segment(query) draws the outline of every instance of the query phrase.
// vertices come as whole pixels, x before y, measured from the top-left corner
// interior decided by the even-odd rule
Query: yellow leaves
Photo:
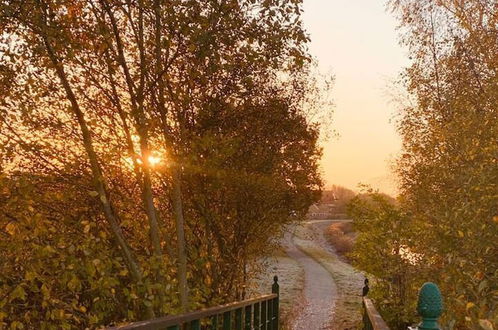
[[[86,234],[89,232],[91,227],[90,224],[86,224],[84,227],[83,232]]]
[[[492,323],[489,320],[485,319],[479,319],[479,325],[485,330],[494,330]]]
[[[11,222],[10,223],[9,222],[5,228],[6,232],[12,236],[14,236],[16,234],[17,230],[17,225],[15,223]]]
[[[44,298],[46,301],[50,296],[50,290],[46,284],[43,284],[41,288],[41,291]]]
[[[121,276],[127,276],[128,274],[128,270],[126,269],[124,269],[120,271],[119,274]]]
[[[466,305],[466,309],[467,311],[475,306],[476,305],[472,302],[468,302]]]
[[[96,273],[96,269],[94,265],[92,263],[88,263],[86,266],[86,271],[87,271],[89,275],[93,277]]]
[[[103,204],[107,204],[107,199],[105,195],[101,195],[100,197],[100,201],[101,200]]]
[[[73,276],[69,282],[67,284],[68,289],[72,291],[76,291],[80,289],[81,287],[81,283],[80,281],[77,277],[73,275]]]
[[[463,232],[459,230],[458,232],[458,236],[462,238],[464,237],[464,233]]]
[[[88,220],[84,220],[80,223],[84,226],[83,231],[86,235],[87,234],[89,233],[92,226],[92,225]]]
[[[51,312],[51,317],[52,319],[56,319],[60,320],[65,319],[65,313],[63,309],[56,309]]]
[[[100,54],[104,53],[108,48],[108,47],[107,43],[102,42],[102,43],[97,44],[95,47],[95,51]]]
[[[93,197],[95,197],[99,195],[100,194],[96,191],[90,191],[88,194]]]
[[[43,248],[42,252],[45,254],[52,254],[56,253],[56,251],[52,246],[48,245],[47,245]]]
[[[18,321],[13,321],[10,325],[10,329],[25,329],[24,324],[22,322]]]
[[[480,271],[479,271],[475,274],[475,278],[478,280],[482,280],[484,277],[484,273]]]
[[[37,278],[37,276],[36,272],[28,271],[27,273],[26,271],[25,278],[27,281],[31,281]]]
[[[11,292],[10,297],[10,299],[8,300],[12,301],[16,299],[19,299],[23,301],[26,299],[26,293],[23,287],[19,285]]]

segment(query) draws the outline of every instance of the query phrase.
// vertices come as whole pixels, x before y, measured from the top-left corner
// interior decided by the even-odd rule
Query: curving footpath
[[[304,270],[304,289],[303,287],[304,302],[295,312],[297,314],[292,326],[292,330],[298,330],[311,329],[315,330],[326,329],[331,329],[335,305],[337,298],[337,286],[330,274],[322,265],[299,249],[294,242],[294,232],[285,234],[284,241],[284,247],[288,255],[302,266]],[[330,254],[330,251],[325,252]]]

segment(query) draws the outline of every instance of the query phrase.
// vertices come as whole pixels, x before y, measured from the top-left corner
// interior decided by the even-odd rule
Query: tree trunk
[[[178,275],[180,294],[180,299],[182,312],[188,312],[188,294],[187,271],[187,254],[186,249],[184,217],[182,201],[181,180],[181,168],[178,163],[173,170],[172,177],[172,198],[174,214],[176,222],[176,226],[178,246]]]
[[[93,141],[85,119],[65,72],[63,64],[59,60],[54,51],[46,35],[42,35],[45,47],[50,60],[54,66],[57,75],[71,105],[71,109],[75,115],[81,131],[84,145],[91,167],[92,177],[95,188],[98,194],[105,217],[110,226],[111,230],[126,263],[133,280],[139,283],[143,277],[141,269],[133,252],[127,243],[122,232],[117,215],[111,203],[97,155],[93,147]],[[151,318],[155,316],[152,307],[146,307],[147,317]]]
[[[181,309],[182,312],[188,312],[188,293],[187,270],[187,257],[184,224],[184,219],[182,199],[181,178],[181,164],[176,164],[172,171],[172,193],[171,197],[176,225],[177,237],[178,275]],[[155,55],[158,97],[157,104],[157,109],[160,115],[163,127],[163,134],[166,144],[173,148],[172,138],[169,133],[165,106],[163,73],[161,50],[161,32],[162,26],[160,10],[160,0],[154,0],[155,24],[155,43],[156,51]],[[170,154],[174,154],[173,150],[170,150]]]
[[[124,73],[132,108],[132,115],[135,121],[136,129],[140,139],[140,150],[143,163],[142,188],[142,199],[149,223],[149,233],[153,252],[155,256],[162,260],[163,253],[162,253],[159,223],[156,208],[154,204],[151,183],[150,170],[147,164],[149,154],[148,135],[145,119],[145,114],[143,110],[145,73],[145,58],[143,42],[143,5],[140,1],[139,8],[139,23],[138,40],[137,45],[140,51],[140,84],[136,92],[124,54],[123,45],[115,17],[106,1],[102,1],[103,7],[109,17],[116,44],[118,62]]]

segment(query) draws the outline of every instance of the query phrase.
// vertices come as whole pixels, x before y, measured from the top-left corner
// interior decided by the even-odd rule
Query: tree
[[[367,273],[374,284],[369,294],[380,308],[384,319],[392,327],[396,329],[405,329],[416,321],[417,290],[423,282],[422,278],[414,275],[414,273],[420,272],[419,266],[420,258],[413,241],[413,223],[409,214],[390,197],[377,191],[367,189],[353,198],[348,206],[348,213],[353,220],[353,228],[358,234],[352,252],[350,256],[355,267]]]
[[[189,1],[165,2],[156,0],[14,1],[0,1],[0,93],[0,156],[6,190],[2,191],[0,228],[7,262],[0,273],[0,323],[15,327],[94,327],[178,312],[232,299],[237,293],[225,293],[249,280],[250,270],[284,224],[292,220],[290,213],[302,214],[315,199],[321,184],[316,164],[320,154],[317,142],[319,126],[310,121],[309,111],[316,109],[316,82],[310,74],[312,65],[306,50],[307,39],[300,18],[300,1]],[[28,236],[35,222],[40,231]],[[51,257],[50,262],[41,265],[40,258]],[[222,274],[232,274],[224,281]]]
[[[410,50],[412,64],[403,74],[400,83],[409,93],[409,103],[401,109],[398,127],[403,139],[403,153],[398,162],[397,172],[401,183],[400,209],[410,218],[409,248],[421,257],[411,277],[414,282],[433,281],[440,286],[446,305],[442,323],[449,328],[491,329],[498,324],[497,304],[494,293],[497,289],[497,247],[495,243],[498,236],[497,216],[498,174],[496,162],[498,130],[497,83],[496,1],[422,1],[400,0],[389,3],[399,19],[403,42]],[[390,226],[386,233],[386,239],[390,238],[395,227]]]
[[[322,197],[321,201],[325,203],[333,203],[335,206],[334,212],[338,214],[345,214],[347,210],[346,208],[349,202],[356,196],[355,192],[345,187],[337,185],[332,185],[329,190],[327,190],[322,193]]]

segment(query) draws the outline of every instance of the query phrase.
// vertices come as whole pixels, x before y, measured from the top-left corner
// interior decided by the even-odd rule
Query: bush
[[[342,222],[340,223],[335,223],[331,224],[327,230],[326,235],[328,240],[334,247],[337,252],[342,255],[345,256],[352,251],[354,243],[354,234],[352,228],[352,223]]]

